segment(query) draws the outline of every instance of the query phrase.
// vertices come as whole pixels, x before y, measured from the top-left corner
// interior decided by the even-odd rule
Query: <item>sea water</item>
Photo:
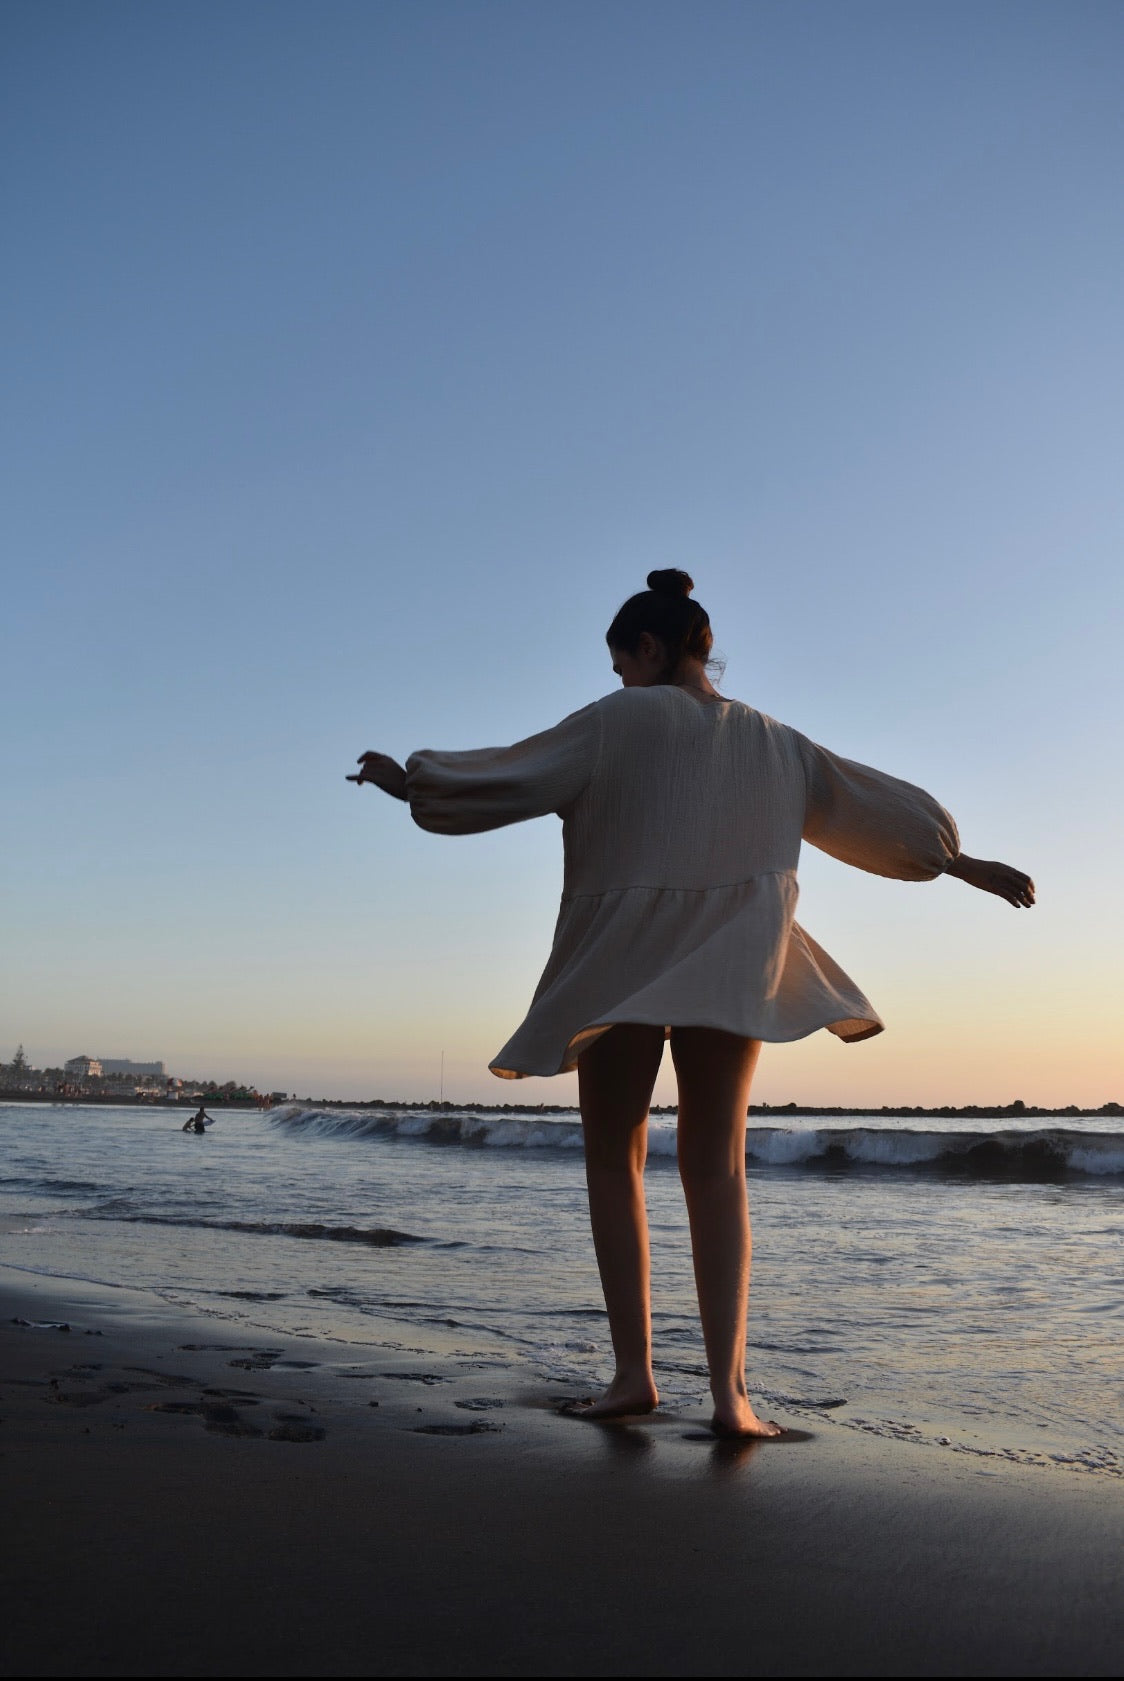
[[[521,1116],[465,1111],[322,1110],[292,1105],[264,1114],[220,1110],[205,1136],[182,1133],[182,1109],[0,1103],[0,1260],[25,1272],[149,1291],[153,1297],[276,1334],[494,1359],[534,1379],[588,1390],[612,1373],[607,1327],[588,1230],[580,1126],[577,1115]],[[755,1246],[749,1333],[750,1385],[771,1414],[915,1441],[940,1451],[993,1455],[1086,1474],[1124,1475],[1124,1430],[1119,1407],[1124,1299],[1124,1131],[1115,1119],[960,1122],[795,1117],[781,1127],[752,1115],[746,1155]],[[653,1316],[657,1379],[666,1404],[683,1409],[706,1407],[706,1370],[694,1296],[686,1218],[674,1160],[674,1118],[653,1118],[647,1186],[653,1249]]]

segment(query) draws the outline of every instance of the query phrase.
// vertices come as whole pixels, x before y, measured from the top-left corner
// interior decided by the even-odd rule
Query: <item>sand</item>
[[[1118,1479],[993,1463],[823,1425],[799,1440],[747,1448],[708,1439],[702,1413],[605,1428],[557,1416],[563,1393],[498,1365],[293,1338],[286,1346],[144,1296],[11,1272],[0,1274],[0,1445],[6,1510],[2,1674],[23,1676],[826,1675],[1118,1675],[1124,1655],[1124,1491]]]

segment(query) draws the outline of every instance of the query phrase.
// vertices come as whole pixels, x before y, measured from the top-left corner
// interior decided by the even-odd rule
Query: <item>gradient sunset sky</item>
[[[344,782],[359,751],[495,745],[541,729],[615,685],[602,636],[616,608],[656,565],[690,570],[727,663],[724,689],[850,756],[921,783],[954,811],[966,851],[1025,867],[1038,882],[1039,907],[1019,913],[952,880],[914,887],[864,876],[806,849],[800,920],[871,996],[889,1031],[851,1048],[825,1034],[764,1051],[756,1097],[840,1104],[1121,1101],[1121,567],[1124,358],[1124,8],[1114,0],[733,0],[172,0],[8,0],[0,12],[5,240],[5,877],[0,1057],[159,1056],[176,1072],[335,1096],[436,1097],[442,1050],[449,1098],[573,1102],[576,1077],[499,1083],[485,1065],[521,1019],[549,948],[562,868],[556,819],[456,841],[421,833],[400,805]]]

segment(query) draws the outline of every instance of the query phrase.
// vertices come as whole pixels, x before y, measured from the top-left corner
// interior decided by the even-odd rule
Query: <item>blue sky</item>
[[[848,1049],[823,1036],[765,1054],[757,1095],[839,1103],[1124,1100],[1119,1054],[1120,611],[1124,13],[1116,3],[600,2],[17,3],[3,7],[4,339],[6,908],[0,1054],[163,1056],[175,1070],[335,1095],[434,1096],[441,1049],[451,1097],[570,1101],[573,1078],[500,1086],[485,1065],[520,1019],[548,949],[561,871],[555,821],[455,842],[421,834],[400,808],[342,781],[358,751],[485,745],[531,733],[612,686],[603,629],[652,566],[686,566],[713,618],[729,691],[846,753],[929,786],[959,817],[966,849],[1029,869],[1041,893],[1029,916],[950,883],[883,884],[807,852],[801,918],[879,1005],[891,1031]]]

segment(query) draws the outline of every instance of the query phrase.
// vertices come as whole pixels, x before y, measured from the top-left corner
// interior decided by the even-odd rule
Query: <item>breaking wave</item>
[[[581,1150],[582,1132],[580,1121],[563,1117],[557,1119],[457,1111],[440,1113],[384,1110],[375,1112],[338,1111],[287,1105],[268,1113],[268,1122],[281,1130],[338,1140],[376,1138],[418,1141],[436,1145],[503,1148]]]
[[[973,1179],[1060,1180],[1075,1176],[1124,1177],[1124,1134],[1061,1127],[996,1130],[930,1130],[902,1127],[842,1127],[796,1128],[752,1125],[747,1131],[746,1160],[757,1166],[826,1172],[881,1169]],[[456,1111],[338,1111],[287,1105],[269,1113],[268,1124],[285,1132],[333,1140],[385,1139],[456,1147],[574,1151],[583,1148],[579,1119]],[[675,1156],[675,1125],[656,1121],[649,1130],[650,1155]]]
[[[1071,1129],[927,1131],[922,1129],[828,1128],[805,1131],[753,1127],[747,1135],[747,1158],[763,1165],[790,1165],[826,1169],[858,1167],[938,1172],[950,1177],[1055,1180],[1075,1175],[1124,1176],[1124,1135],[1092,1134]]]

